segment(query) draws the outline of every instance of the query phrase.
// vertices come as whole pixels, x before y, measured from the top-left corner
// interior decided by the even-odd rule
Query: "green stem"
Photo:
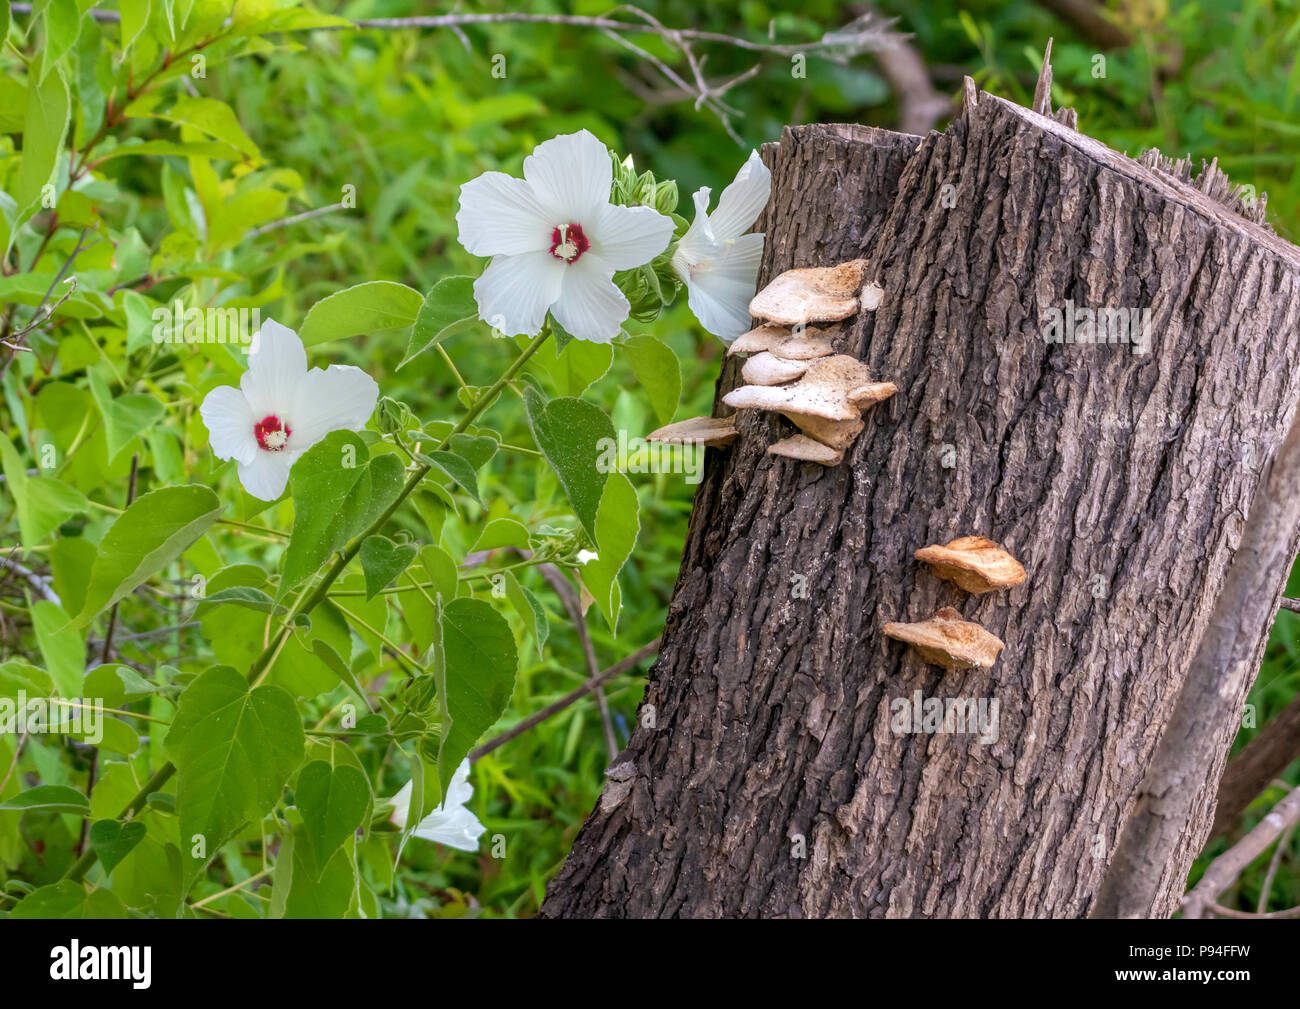
[[[300,612],[307,613],[326,598],[332,585],[356,554],[366,537],[379,532],[397,508],[419,485],[429,467],[420,463],[412,472],[394,502],[341,552],[305,601],[295,606],[281,628],[252,665],[247,678],[250,683],[255,683],[277,655],[284,640],[291,632],[293,617]],[[503,374],[473,404],[462,419],[437,448],[443,449],[454,434],[463,433],[486,408],[550,336],[550,328],[547,324]],[[117,818],[123,820],[135,815],[146,805],[149,795],[156,791],[176,773],[176,766],[168,761],[146,783]],[[65,879],[81,880],[99,857],[91,847],[65,873]]]

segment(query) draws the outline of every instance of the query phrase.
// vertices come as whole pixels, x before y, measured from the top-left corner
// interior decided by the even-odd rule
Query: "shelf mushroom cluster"
[[[751,315],[764,322],[738,338],[727,353],[749,355],[740,373],[747,384],[730,391],[722,401],[737,409],[757,409],[783,413],[802,433],[782,439],[768,448],[770,454],[836,466],[865,426],[861,415],[866,408],[897,393],[894,383],[874,381],[865,365],[850,355],[836,354],[825,334],[813,325],[840,322],[863,310],[874,310],[882,302],[883,290],[873,283],[863,288],[868,261],[860,259],[830,267],[795,269],[781,274],[754,297],[749,306]]]
[[[887,622],[882,629],[886,636],[909,644],[924,661],[949,669],[991,668],[1005,643],[977,623],[964,620],[956,609],[943,606],[928,620],[912,623]],[[1023,566],[1007,551],[989,539],[977,535],[956,538],[945,545],[931,545],[915,552],[915,558],[930,565],[938,577],[950,581],[971,594],[980,594],[1012,587],[1021,583],[1027,578]]]
[[[736,339],[728,349],[728,355],[748,355],[741,372],[745,384],[729,392],[722,401],[737,409],[756,409],[782,413],[802,432],[780,440],[767,449],[771,454],[833,466],[843,461],[844,454],[865,427],[861,414],[870,406],[897,393],[894,383],[874,381],[866,366],[850,355],[836,354],[825,332],[813,325],[840,322],[863,310],[876,310],[885,292],[875,283],[864,285],[868,261],[860,258],[831,267],[792,269],[781,274],[752,298],[749,312],[762,323]],[[646,436],[649,441],[722,445],[736,438],[735,417],[729,418],[695,418],[666,426]]]

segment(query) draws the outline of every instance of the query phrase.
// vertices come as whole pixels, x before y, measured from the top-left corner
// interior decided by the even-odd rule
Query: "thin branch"
[[[1283,799],[1244,837],[1211,863],[1196,886],[1183,897],[1182,905],[1185,918],[1201,918],[1212,903],[1262,854],[1300,819],[1300,787],[1293,790]]]
[[[53,603],[57,606],[62,605],[59,597],[50,586],[49,579],[37,574],[19,563],[6,557],[0,556],[0,569],[9,571],[25,581],[45,600]]]
[[[1170,716],[1127,820],[1123,823],[1093,911],[1092,917],[1146,917],[1153,912],[1167,868],[1188,828],[1194,798],[1204,788],[1205,769],[1222,753],[1224,729],[1239,720],[1239,707],[1256,669],[1256,653],[1261,633],[1272,623],[1280,587],[1294,561],[1293,544],[1300,521],[1300,423],[1295,423],[1259,485],[1234,556]]]
[[[355,20],[349,25],[332,25],[290,30],[345,30],[353,27],[367,29],[397,30],[410,28],[447,29],[456,30],[467,26],[501,24],[541,24],[664,35],[667,31],[686,40],[717,44],[754,52],[788,56],[804,53],[839,59],[877,50],[892,36],[887,25],[869,17],[856,19],[840,29],[828,32],[818,39],[795,43],[762,42],[718,32],[693,29],[666,29],[661,26],[601,16],[501,12],[497,13],[452,13],[442,15],[363,19]],[[117,23],[121,19],[118,11],[93,9],[88,13],[93,19],[106,23]],[[32,3],[10,3],[11,12],[31,15]],[[638,9],[625,7],[621,9],[642,13]]]
[[[599,688],[606,682],[629,671],[647,658],[657,653],[662,639],[656,638],[624,659],[608,668],[561,698],[524,719],[519,723],[473,750],[470,755],[471,761],[476,761],[573,704],[587,694]]]
[[[1240,752],[1229,761],[1219,784],[1214,823],[1208,840],[1218,838],[1237,823],[1244,812],[1300,754],[1300,695],[1296,695],[1288,705],[1270,719]]]
[[[589,674],[593,678],[599,677],[599,669],[580,599],[568,580],[558,568],[549,563],[539,565],[538,569],[560,598],[579,637]],[[612,763],[620,749],[614,731],[612,716],[602,687],[598,685],[594,689],[596,702],[601,718],[605,741],[609,758]]]
[[[272,231],[292,225],[310,219],[328,214],[345,208],[344,203],[340,202],[311,210],[266,224],[248,231],[243,238],[247,239],[254,238]]]
[[[114,604],[111,610],[101,652],[100,660],[101,664],[108,662],[113,650],[113,639],[118,620],[120,602]],[[139,471],[139,453],[133,453],[126,497],[126,508],[131,507],[136,495]],[[95,748],[92,753],[87,777],[86,790],[87,800],[91,797],[98,773],[99,749]],[[82,822],[80,837],[77,849],[78,858],[85,853],[88,842],[88,835],[91,817],[85,817]]]

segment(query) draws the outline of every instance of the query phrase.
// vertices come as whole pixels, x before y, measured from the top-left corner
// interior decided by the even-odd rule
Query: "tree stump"
[[[964,108],[945,133],[920,138],[853,126],[791,127],[762,153],[773,172],[773,197],[758,228],[768,234],[760,286],[784,270],[866,257],[885,301],[832,329],[836,352],[855,355],[900,392],[865,415],[866,429],[837,468],[776,458],[766,448],[795,429],[778,415],[743,410],[733,445],[710,452],[664,634],[636,728],[542,909],[543,916],[1084,917],[1089,911],[1120,827],[1184,679],[1263,473],[1289,428],[1300,390],[1300,251],[1271,233],[1212,165],[1198,176],[1152,152],[1136,162],[1071,129],[1072,117],[1040,115],[967,85]],[[951,605],[1007,642],[993,668],[950,672],[927,664],[880,631],[886,621],[922,620]],[[965,535],[986,535],[1018,556],[1029,576],[1018,588],[972,597],[912,558],[916,549]],[[1217,740],[1180,847],[1167,865],[1152,916],[1171,914],[1212,821],[1216,784],[1239,720],[1209,727]],[[892,730],[891,702],[921,698],[998,699],[998,738]],[[1047,342],[1046,319],[1071,307],[1150,309],[1149,350],[1136,343]],[[733,358],[720,375],[718,397],[740,382]],[[1249,684],[1235,684],[1237,720]]]

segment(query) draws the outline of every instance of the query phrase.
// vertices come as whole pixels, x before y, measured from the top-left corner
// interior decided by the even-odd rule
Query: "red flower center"
[[[579,257],[589,249],[590,244],[579,224],[570,223],[554,228],[552,235],[552,244],[550,252],[554,257],[568,264],[575,262]]]
[[[255,424],[254,431],[258,443],[261,448],[268,451],[278,451],[284,448],[291,433],[290,429],[275,415],[268,415]]]

